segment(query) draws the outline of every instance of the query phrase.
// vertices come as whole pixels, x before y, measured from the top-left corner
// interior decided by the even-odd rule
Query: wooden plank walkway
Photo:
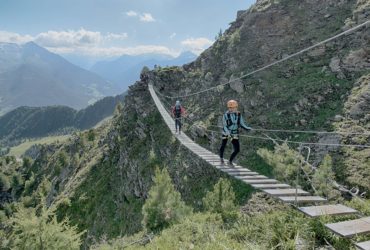
[[[365,217],[359,219],[334,223],[326,224],[326,227],[343,237],[349,238],[358,235],[363,234],[370,233],[370,217]]]
[[[366,241],[364,242],[360,242],[356,244],[356,247],[362,250],[370,250],[370,241]]]
[[[297,203],[296,205],[304,203],[314,204],[318,203],[327,202],[325,198],[317,196],[312,196],[307,192],[303,190],[294,188],[284,183],[280,183],[276,180],[264,176],[238,165],[231,167],[220,162],[219,156],[195,143],[185,133],[175,134],[175,123],[160,101],[151,84],[149,84],[148,88],[157,108],[173,135],[187,148],[199,157],[207,162],[214,167],[245,183],[270,195],[286,203]],[[344,237],[350,237],[364,233],[370,233],[370,217],[336,223],[326,224],[326,227],[335,233]],[[359,212],[343,205],[338,204],[336,205],[314,205],[306,207],[297,207],[298,210],[311,217],[315,217],[327,215],[341,215],[356,214]],[[369,249],[370,241],[357,243],[356,246],[361,249]]]
[[[336,204],[338,205],[330,205],[316,206],[304,207],[300,207],[299,210],[311,217],[317,217],[325,215],[345,215],[357,213],[357,211],[353,209],[340,204]]]

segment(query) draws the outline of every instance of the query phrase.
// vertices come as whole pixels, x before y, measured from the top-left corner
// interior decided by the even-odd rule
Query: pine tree
[[[7,176],[0,172],[0,192],[5,192],[9,190],[10,186],[10,182]]]
[[[11,218],[9,219],[11,231],[7,238],[8,242],[7,243],[9,248],[13,249],[80,249],[81,241],[81,237],[84,232],[78,233],[77,231],[77,227],[69,225],[68,218],[58,223],[54,208],[47,209],[45,203],[45,199],[43,199],[42,204],[38,207],[26,208],[20,204],[17,206],[17,210]]]
[[[225,222],[232,221],[237,218],[237,214],[235,202],[235,194],[229,180],[222,178],[214,185],[213,191],[208,191],[206,195],[203,199],[204,208],[208,211],[221,214]]]
[[[159,170],[158,167],[155,171],[154,182],[149,192],[149,196],[145,203],[143,207],[143,219],[142,223],[145,228],[149,231],[153,231],[154,232],[159,231],[168,226],[175,223],[179,222],[182,218],[191,214],[192,213],[192,209],[186,205],[181,199],[181,195],[175,188],[173,184],[166,168]]]
[[[318,196],[319,195],[321,195],[326,197],[331,198],[340,194],[340,193],[333,188],[332,181],[334,181],[335,177],[334,173],[332,169],[332,159],[330,155],[326,155],[323,160],[322,162],[315,172],[312,179],[312,183],[315,188],[316,188]]]

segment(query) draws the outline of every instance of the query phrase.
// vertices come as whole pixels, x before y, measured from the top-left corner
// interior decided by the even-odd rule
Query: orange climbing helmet
[[[238,106],[238,105],[237,101],[233,100],[229,100],[227,103],[227,107],[230,108],[237,108]]]

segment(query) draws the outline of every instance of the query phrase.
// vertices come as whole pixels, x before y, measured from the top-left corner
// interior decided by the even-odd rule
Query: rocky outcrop
[[[338,130],[345,133],[341,141],[346,144],[366,145],[370,145],[370,96],[370,73],[360,78],[356,83],[344,106],[344,110],[345,118],[342,120],[334,123]],[[370,148],[358,148],[344,147],[341,151],[342,164],[344,164],[346,179],[349,185],[361,188],[360,192],[370,190],[370,185],[369,181],[370,175],[370,163],[369,165]]]

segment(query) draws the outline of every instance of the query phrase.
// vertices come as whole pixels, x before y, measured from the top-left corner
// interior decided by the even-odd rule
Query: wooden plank
[[[327,200],[321,197],[317,196],[298,196],[297,198],[297,202],[300,203],[309,203],[322,202],[326,202]],[[293,196],[278,196],[279,199],[287,203],[294,203],[295,201],[295,197]]]
[[[263,179],[247,180],[246,179],[242,180],[242,181],[248,184],[267,184],[278,183],[278,181],[274,179]]]
[[[348,238],[361,234],[370,233],[370,217],[363,217],[363,218],[347,221],[335,223],[326,224],[325,226],[335,233],[343,237]]]
[[[234,173],[229,173],[229,175],[231,175],[239,179],[244,180],[262,179],[268,179],[268,177],[262,175],[258,175],[244,176],[240,176]]]
[[[214,166],[218,169],[222,170],[223,169],[227,169],[226,165],[216,161],[207,160],[207,162]]]
[[[250,170],[246,168],[239,168],[227,167],[227,164],[225,163],[223,168],[218,168],[221,170],[226,170],[230,172],[242,172],[242,171],[246,172],[250,172]]]
[[[296,191],[297,191],[297,195],[310,195],[310,193],[305,191],[301,189],[296,189],[293,188],[289,189],[262,189],[262,191],[272,196],[292,196],[296,195]]]
[[[278,184],[252,184],[252,188],[253,187],[257,189],[265,189],[282,188],[291,188],[291,186],[287,184],[284,184],[280,183]]]
[[[243,171],[239,172],[233,171],[230,172],[224,171],[232,175],[241,176],[250,176],[259,175],[259,173],[250,171]]]
[[[360,242],[355,244],[357,248],[361,249],[362,250],[370,250],[370,241],[366,241],[364,242]]]
[[[248,173],[253,172],[248,169],[245,169],[241,170],[241,168],[235,168],[224,166],[219,166],[218,169],[224,172],[229,173]]]
[[[335,204],[337,205],[329,205],[317,206],[301,207],[297,208],[302,212],[311,217],[317,217],[325,215],[332,215],[330,216],[337,215],[344,215],[358,213],[358,211],[349,207],[339,204]]]

